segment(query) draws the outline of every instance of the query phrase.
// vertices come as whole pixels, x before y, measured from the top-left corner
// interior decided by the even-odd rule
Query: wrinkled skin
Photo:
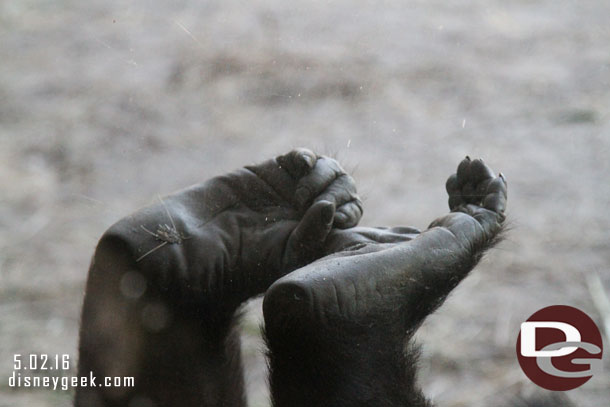
[[[262,293],[279,277],[326,254],[325,240],[333,227],[338,230],[356,225],[363,213],[352,177],[346,174],[336,161],[304,149],[300,149],[255,166],[250,166],[176,193],[117,222],[100,239],[89,272],[82,316],[79,352],[79,376],[89,376],[90,371],[100,381],[107,376],[134,376],[135,388],[78,388],[75,399],[75,406],[245,406],[239,342],[235,329],[235,311],[244,300]]]
[[[334,161],[301,149],[276,159],[217,178],[163,199],[160,203],[141,210],[110,228],[100,241],[90,269],[82,317],[79,376],[135,376],[136,388],[78,389],[76,406],[245,406],[238,336],[234,330],[237,306],[247,298],[265,292],[264,313],[269,354],[271,391],[275,407],[324,406],[429,406],[415,383],[416,354],[408,342],[427,315],[434,311],[498,239],[504,219],[506,183],[479,160],[465,159],[446,183],[451,213],[434,221],[424,233],[412,228],[353,228],[363,212],[352,181]]]
[[[496,176],[482,161],[466,158],[446,183],[451,213],[436,220],[423,233],[411,228],[356,228],[344,230],[333,230],[327,240],[327,253],[333,253],[278,280],[266,292],[263,306],[271,372],[271,390],[275,407],[324,406],[429,406],[428,402],[415,385],[416,352],[411,350],[409,340],[425,318],[439,306],[450,292],[478,262],[484,251],[497,242],[503,225],[506,200],[506,183],[503,176]]]

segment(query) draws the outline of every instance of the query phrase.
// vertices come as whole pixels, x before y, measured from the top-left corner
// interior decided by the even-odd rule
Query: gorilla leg
[[[270,381],[275,407],[293,407],[319,405],[332,407],[375,406],[396,407],[400,406],[421,407],[430,405],[415,383],[417,352],[410,340],[427,315],[434,311],[450,291],[477,262],[446,261],[438,258],[441,247],[420,247],[426,242],[423,235],[406,247],[399,245],[391,249],[378,251],[356,250],[354,254],[343,257],[333,256],[287,275],[272,285],[265,296],[264,304],[265,332],[269,351]],[[453,248],[449,245],[444,251],[451,253]]]
[[[78,376],[88,376],[90,371],[97,380],[98,387],[77,388],[75,403],[76,407],[123,406],[221,406],[246,406],[238,334],[235,329],[235,305],[225,308],[189,303],[170,291],[162,291],[140,274],[122,239],[108,237],[101,240],[90,269],[82,315]],[[135,377],[134,387],[100,387],[105,377]]]

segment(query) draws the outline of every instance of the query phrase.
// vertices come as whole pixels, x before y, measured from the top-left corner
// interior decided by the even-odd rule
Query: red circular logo
[[[516,346],[519,364],[527,377],[539,386],[552,391],[565,391],[574,389],[584,384],[597,372],[601,369],[601,362],[603,347],[600,331],[591,318],[583,312],[573,307],[562,305],[554,305],[542,309],[530,316],[526,322],[522,323]]]

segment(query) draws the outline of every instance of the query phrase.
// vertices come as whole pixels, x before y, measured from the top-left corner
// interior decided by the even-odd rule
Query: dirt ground
[[[15,353],[76,354],[79,313],[88,264],[99,235],[116,220],[161,195],[301,145],[338,157],[354,175],[365,198],[364,225],[412,225],[422,228],[447,210],[444,181],[466,154],[483,159],[508,177],[510,234],[498,250],[493,251],[417,335],[423,346],[420,380],[427,394],[441,406],[499,406],[505,396],[535,391],[516,363],[515,343],[520,323],[541,307],[563,303],[581,308],[599,323],[603,320],[587,288],[586,276],[597,273],[610,294],[610,23],[610,2],[603,0],[323,1],[149,0],[5,0],[0,3],[0,325],[0,406],[69,406],[72,392],[8,387]],[[262,345],[257,333],[261,317],[259,300],[251,302],[243,327],[250,405],[268,406]],[[580,407],[600,407],[610,400],[610,359],[606,350],[605,372],[568,394]]]

